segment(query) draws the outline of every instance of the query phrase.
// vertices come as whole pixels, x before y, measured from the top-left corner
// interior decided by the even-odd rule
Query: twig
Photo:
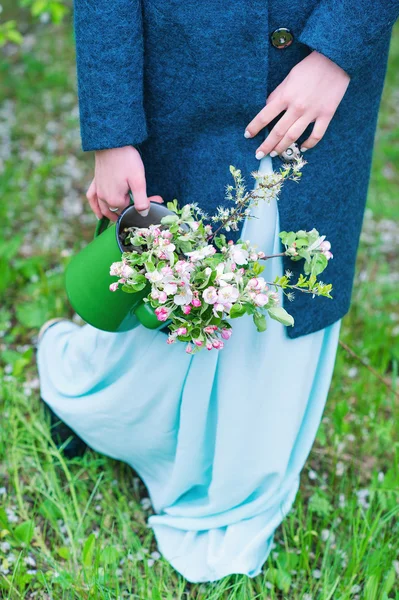
[[[340,346],[346,350],[349,354],[359,362],[387,387],[399,399],[399,391],[395,390],[391,382],[386,379],[372,367],[367,364],[365,360],[361,357],[352,349],[345,343],[340,340],[339,342]]]

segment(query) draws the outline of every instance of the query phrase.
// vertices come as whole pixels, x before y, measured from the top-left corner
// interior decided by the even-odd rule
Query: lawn
[[[215,584],[189,584],[160,557],[146,520],[152,509],[143,484],[129,467],[92,451],[70,461],[53,445],[39,399],[34,349],[38,328],[47,317],[71,315],[63,287],[63,271],[71,255],[91,238],[95,222],[84,197],[92,172],[92,156],[82,154],[80,147],[73,42],[69,24],[58,27],[42,23],[28,29],[21,48],[5,46],[0,66],[0,217],[2,228],[0,243],[0,599],[41,599],[238,600],[260,599],[319,600],[399,600],[399,441],[397,377],[399,354],[398,280],[399,276],[399,26],[395,30],[376,141],[371,184],[357,266],[357,273],[351,311],[344,319],[340,340],[362,358],[363,364],[341,345],[326,410],[312,451],[302,475],[301,486],[293,509],[276,534],[274,551],[258,577],[231,576]]]

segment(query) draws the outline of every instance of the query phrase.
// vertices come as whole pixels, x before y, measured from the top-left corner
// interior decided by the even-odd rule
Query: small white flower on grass
[[[353,594],[359,593],[361,590],[361,586],[357,584],[354,584],[351,588],[350,593]]]
[[[159,552],[158,551],[154,551],[151,553],[151,557],[155,560],[158,560],[161,556]]]
[[[312,576],[316,579],[320,579],[322,575],[322,573],[319,569],[315,569],[312,573]]]
[[[36,569],[28,569],[27,572],[27,574],[33,575],[37,573]]]
[[[330,531],[327,529],[323,529],[321,532],[321,537],[322,541],[327,541],[329,539],[330,535]]]
[[[302,600],[313,600],[313,596],[309,594],[307,594],[307,593],[303,595]]]
[[[392,564],[392,565],[394,569],[396,574],[399,576],[399,562],[398,560],[394,560]]]
[[[313,470],[309,470],[308,475],[309,479],[313,480],[317,479],[317,473]]]
[[[273,589],[273,584],[271,582],[267,581],[268,582],[264,582],[266,583],[264,584],[267,589]]]
[[[0,487],[0,496],[6,495],[7,492],[6,487]]]
[[[345,470],[345,466],[343,462],[339,461],[336,465],[336,469],[335,471],[337,476],[341,476],[344,474]]]
[[[3,553],[8,553],[11,548],[10,544],[7,542],[3,542],[0,544],[0,548]]]
[[[358,500],[358,504],[362,507],[367,509],[370,505],[370,504],[367,499],[369,496],[369,490],[367,489],[360,489],[355,492]]]
[[[354,378],[356,377],[358,373],[358,369],[355,367],[353,367],[348,370],[348,377],[350,378]]]
[[[12,523],[18,522],[18,518],[17,516],[12,509],[7,507],[6,510],[7,517],[9,522]]]
[[[30,555],[24,558],[25,565],[26,564],[30,566],[35,567],[36,567],[36,563],[35,559],[31,556]]]
[[[378,482],[383,482],[384,480],[385,475],[384,473],[380,471],[377,476]]]
[[[338,503],[340,508],[344,508],[346,505],[346,499],[344,494],[339,494]]]
[[[151,500],[147,497],[141,499],[140,503],[144,511],[145,510],[150,510],[152,507]]]

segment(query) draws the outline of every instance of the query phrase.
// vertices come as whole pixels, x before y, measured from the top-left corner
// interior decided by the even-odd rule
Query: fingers
[[[303,152],[317,145],[322,138],[323,138],[326,131],[332,118],[333,117],[320,117],[316,119],[311,135],[305,140],[301,146],[300,150]]]
[[[114,206],[104,201],[106,200],[99,199],[98,201],[102,216],[106,217],[110,220],[116,222],[119,216],[119,212],[122,212],[119,209],[118,213],[110,211],[109,206]]]
[[[296,111],[292,109],[289,109],[274,126],[269,134],[256,152],[256,158],[260,160],[266,155],[270,153],[273,158],[275,156],[280,152],[284,150],[294,142],[298,138],[300,134],[293,139],[291,139],[295,134],[295,126],[299,119]],[[309,119],[302,117],[297,129],[301,128],[305,120],[308,125]],[[300,133],[301,133],[307,128],[305,126]],[[287,142],[285,146],[283,144]]]
[[[162,197],[158,195],[156,195],[148,198],[148,199],[150,202],[163,203],[164,201]]]
[[[309,118],[303,117],[294,122],[292,126],[288,130],[284,136],[278,144],[273,148],[272,152],[270,152],[270,156],[273,157],[283,152],[290,146],[297,141],[301,134],[305,131],[309,124]]]
[[[101,220],[102,214],[101,209],[100,209],[96,192],[95,178],[90,185],[86,194],[86,198],[88,199],[90,206],[92,210],[99,220],[100,218]]]
[[[277,98],[266,104],[266,105],[255,117],[248,125],[246,128],[244,135],[248,138],[252,137],[265,127],[286,108],[286,107],[282,100]]]
[[[149,209],[149,198],[147,197],[146,186],[146,180],[144,174],[136,177],[132,177],[128,179],[128,183],[133,196],[134,205],[136,209],[143,217],[148,215]]]

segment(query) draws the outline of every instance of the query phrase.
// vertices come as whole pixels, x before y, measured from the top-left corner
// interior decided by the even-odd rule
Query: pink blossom
[[[250,289],[257,289],[259,285],[258,279],[256,278],[252,278],[248,281],[247,286],[247,288]]]
[[[196,307],[200,307],[202,303],[201,302],[198,298],[193,298],[192,303],[193,306]]]
[[[200,347],[204,344],[203,343],[201,340],[197,339],[195,340],[194,341],[195,345]]]
[[[219,328],[215,325],[208,325],[202,330],[206,333],[211,334]]]
[[[221,330],[221,335],[223,339],[227,340],[231,337],[232,333],[232,329],[225,329],[225,328]]]
[[[174,340],[176,339],[170,336],[168,336],[167,340],[166,340],[168,344],[172,344],[175,343],[176,340]]]
[[[164,275],[168,275],[172,276],[173,274],[173,269],[168,265],[165,266],[161,268],[161,273]]]
[[[161,236],[164,238],[170,239],[174,236],[173,235],[169,230],[165,230],[161,232]]]
[[[237,266],[235,262],[232,262],[231,265],[231,270],[234,271],[236,270]]]
[[[234,244],[234,241],[233,240],[229,240],[228,242],[228,246],[229,244],[230,246]]]
[[[262,251],[259,251],[257,254],[258,258],[260,259],[265,258],[266,254]]]
[[[159,295],[158,299],[161,304],[165,303],[167,300],[167,295],[165,291],[161,291],[159,294]]]
[[[124,264],[123,262],[116,262],[112,264],[110,268],[110,275],[113,276],[119,276],[121,275],[121,271]]]
[[[176,332],[177,335],[181,335],[183,336],[187,334],[187,330],[186,327],[181,327],[177,329]]]
[[[112,283],[109,287],[109,288],[111,292],[115,292],[118,288],[118,282],[116,282]]]
[[[192,353],[192,348],[191,344],[188,344],[186,347],[186,352],[188,353]]]
[[[121,270],[121,275],[125,278],[127,279],[128,278],[134,273],[134,269],[127,264],[124,264]]]
[[[258,306],[262,307],[266,305],[268,303],[269,299],[268,295],[266,294],[260,293],[256,295],[255,300],[255,304]]]
[[[164,307],[159,307],[155,309],[155,314],[157,315],[157,319],[160,321],[166,321],[169,315],[168,310]]]
[[[206,343],[206,347],[208,350],[212,350],[213,348],[212,342],[208,341]]]
[[[323,252],[331,250],[331,244],[329,241],[325,240],[320,244],[319,249]]]
[[[183,307],[182,305],[182,310],[184,314],[188,315],[191,311],[191,307],[188,305],[184,305]]]
[[[210,286],[204,290],[202,295],[204,300],[208,304],[214,304],[218,298],[218,294],[216,288],[212,286]]]

